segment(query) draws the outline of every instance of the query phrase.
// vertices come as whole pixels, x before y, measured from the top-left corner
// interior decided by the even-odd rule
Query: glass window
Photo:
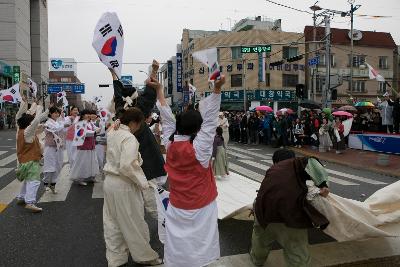
[[[265,82],[266,80],[266,86],[268,86],[269,88],[270,84],[270,81],[271,77],[270,73],[266,73],[266,77]]]
[[[62,77],[61,80],[61,82],[66,82],[64,83],[71,82],[71,78]]]
[[[236,75],[231,75],[231,87],[242,87],[242,74],[234,74]]]
[[[388,69],[388,57],[386,56],[380,56],[379,59],[379,69]]]
[[[232,59],[240,59],[242,58],[241,47],[232,47],[231,49],[232,55]]]
[[[283,58],[285,59],[297,56],[298,54],[298,48],[296,47],[283,47]]]
[[[286,74],[282,74],[282,86],[285,87],[295,87],[298,83],[298,75]]]
[[[378,92],[383,94],[384,93],[386,92],[386,82],[379,82],[379,87]]]
[[[326,56],[327,55],[324,54],[320,55],[320,61],[319,65],[322,66],[326,66]],[[330,59],[331,67],[335,67],[335,58],[333,54],[331,54],[331,58]]]
[[[355,92],[366,92],[365,87],[365,81],[353,81],[353,86],[352,91]]]
[[[364,65],[365,63],[366,56],[362,55],[353,55],[353,67],[359,67],[360,65]],[[350,65],[350,54],[349,56],[349,67]]]

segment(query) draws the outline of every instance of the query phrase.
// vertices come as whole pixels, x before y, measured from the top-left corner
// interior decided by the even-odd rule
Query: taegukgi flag
[[[30,78],[28,78],[28,84],[30,92],[32,96],[32,97],[36,97],[37,95],[37,84]]]
[[[100,60],[109,68],[114,70],[119,79],[121,76],[122,64],[124,41],[124,34],[122,26],[120,21],[116,13],[112,12],[107,12],[102,15],[95,28],[93,40],[92,45],[96,51],[98,55]]]
[[[12,104],[20,103],[22,99],[20,93],[20,87],[19,82],[8,89],[0,91],[0,102],[5,102],[14,103]]]
[[[193,57],[197,59],[199,61],[208,66],[209,70],[209,81],[214,81],[220,78],[220,68],[218,63],[217,48],[212,48],[208,49],[199,51],[193,53]]]

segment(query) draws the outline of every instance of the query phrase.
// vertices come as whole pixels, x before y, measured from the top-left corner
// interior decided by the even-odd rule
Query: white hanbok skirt
[[[96,151],[95,149],[91,150],[77,150],[75,156],[75,158],[72,165],[70,173],[70,179],[74,181],[83,181],[89,178],[94,178],[98,173],[99,175],[99,168]]]
[[[166,231],[164,251],[165,266],[170,267],[199,267],[208,265],[220,257],[219,235],[218,228],[218,212],[216,200],[201,209],[193,210],[185,210],[176,208],[169,202],[166,214]]]
[[[49,146],[45,146],[43,155],[44,159],[43,171],[44,173],[49,172],[54,172],[59,173],[61,170],[63,166],[64,152],[61,148],[57,150],[57,147]]]
[[[400,236],[400,181],[379,190],[363,202],[344,198],[330,193],[325,199],[319,195],[319,189],[315,187],[309,187],[308,198],[312,205],[328,219],[330,223],[324,232],[339,241],[344,241],[357,240],[376,237],[381,237]]]
[[[95,148],[98,162],[100,171],[101,170],[103,170],[104,164],[105,148],[105,146],[101,144],[96,144]]]
[[[71,140],[66,140],[66,147],[67,151],[68,159],[70,166],[72,166],[75,156],[77,149],[77,147],[72,145],[73,141]]]

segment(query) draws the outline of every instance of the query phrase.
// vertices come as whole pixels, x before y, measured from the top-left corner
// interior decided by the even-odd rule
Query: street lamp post
[[[352,94],[353,82],[353,64],[354,60],[353,55],[353,47],[354,43],[353,34],[353,25],[354,19],[353,21],[354,8],[354,4],[355,0],[348,0],[348,2],[351,6],[350,14],[351,20],[351,30],[350,32],[351,36],[350,40],[351,39],[350,64],[350,80],[349,84],[350,88],[349,87],[350,94]]]

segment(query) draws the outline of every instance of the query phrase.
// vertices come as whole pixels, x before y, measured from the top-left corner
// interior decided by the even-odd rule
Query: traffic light
[[[305,90],[305,85],[303,84],[297,84],[296,87],[296,97],[303,99],[306,97],[307,93],[306,88]]]
[[[284,60],[279,60],[281,61],[272,62],[271,61],[270,66],[279,66],[284,64]]]
[[[298,61],[302,59],[303,59],[303,55],[296,55],[298,56],[291,57],[285,60],[288,62],[293,62]]]
[[[332,89],[331,96],[331,100],[337,100],[337,89]]]

